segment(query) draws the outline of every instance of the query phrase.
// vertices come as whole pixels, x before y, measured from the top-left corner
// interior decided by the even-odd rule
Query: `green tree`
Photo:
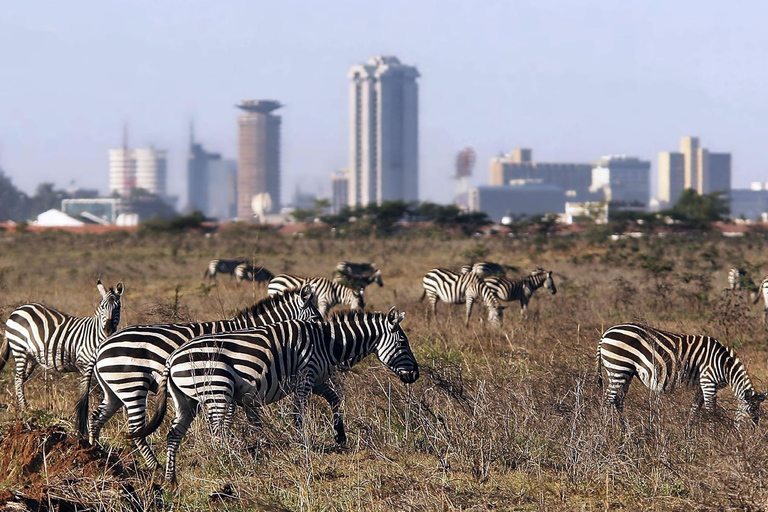
[[[695,189],[686,189],[672,208],[662,213],[674,219],[688,224],[692,227],[701,228],[706,228],[714,222],[724,220],[730,211],[728,200],[721,192],[700,195]]]
[[[22,192],[16,188],[10,179],[3,172],[0,168],[0,221],[5,221],[9,220],[17,222],[23,221],[27,219],[29,215],[29,198]]]

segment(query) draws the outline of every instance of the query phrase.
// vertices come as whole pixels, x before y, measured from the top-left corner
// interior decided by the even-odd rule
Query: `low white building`
[[[81,221],[62,212],[56,209],[51,209],[38,215],[37,219],[31,223],[35,225],[46,227],[76,227],[85,225],[85,222]]]

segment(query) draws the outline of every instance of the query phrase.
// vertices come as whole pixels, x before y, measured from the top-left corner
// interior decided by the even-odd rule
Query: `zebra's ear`
[[[105,296],[107,292],[100,279],[97,282],[97,289],[103,298]]]
[[[392,306],[390,310],[388,311],[387,315],[387,319],[389,323],[395,325],[396,323],[397,314],[397,310],[396,306]]]
[[[116,292],[118,295],[122,295],[124,291],[124,285],[122,281],[116,285]]]
[[[406,312],[400,312],[397,319],[397,324],[401,323],[404,318],[405,318],[406,314]]]

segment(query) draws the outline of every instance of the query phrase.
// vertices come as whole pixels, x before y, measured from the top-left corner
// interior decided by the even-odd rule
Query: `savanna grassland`
[[[195,421],[180,450],[178,489],[161,488],[163,474],[148,472],[128,439],[125,418],[118,413],[102,433],[103,449],[87,447],[73,431],[77,376],[35,373],[26,386],[32,411],[18,412],[13,394],[11,362],[0,377],[0,497],[57,510],[110,509],[123,510],[605,510],[758,510],[768,508],[768,421],[740,433],[732,427],[737,404],[727,388],[719,393],[718,412],[688,421],[694,391],[680,388],[672,395],[655,396],[634,380],[626,404],[626,428],[602,405],[595,381],[595,351],[601,331],[623,321],[640,321],[673,331],[713,335],[739,352],[759,392],[768,388],[768,331],[762,326],[762,304],[752,305],[746,292],[725,292],[727,268],[752,263],[756,283],[768,269],[768,238],[759,234],[737,239],[694,235],[610,241],[593,234],[580,238],[451,238],[441,235],[380,239],[299,239],[242,227],[212,235],[117,233],[97,236],[66,233],[4,233],[0,242],[0,315],[3,322],[17,304],[36,300],[72,314],[91,315],[97,303],[96,278],[111,285],[124,280],[122,325],[228,317],[267,294],[264,286],[245,283],[239,288],[225,275],[212,287],[201,277],[210,258],[247,256],[274,272],[329,276],[337,260],[372,261],[383,271],[384,288],[373,285],[366,292],[367,309],[386,311],[394,304],[408,313],[403,325],[421,367],[421,379],[406,387],[372,356],[341,376],[348,441],[344,448],[334,445],[328,405],[312,398],[304,433],[296,432],[291,421],[292,399],[264,408],[262,428],[249,426],[240,410],[231,437],[213,439],[202,416]],[[435,266],[457,267],[475,258],[516,266],[521,274],[539,266],[553,270],[558,294],[538,290],[523,319],[516,304],[509,304],[501,330],[485,323],[485,308],[477,305],[468,330],[463,326],[463,307],[438,304],[438,321],[427,319],[427,304],[419,302],[422,275]],[[162,461],[169,419],[151,439]]]

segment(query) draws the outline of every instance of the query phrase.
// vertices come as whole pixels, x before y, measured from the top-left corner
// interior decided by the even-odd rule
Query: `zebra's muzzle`
[[[410,371],[404,370],[398,371],[397,373],[401,381],[408,384],[415,382],[419,377],[419,372],[418,368],[414,368],[416,369]]]

